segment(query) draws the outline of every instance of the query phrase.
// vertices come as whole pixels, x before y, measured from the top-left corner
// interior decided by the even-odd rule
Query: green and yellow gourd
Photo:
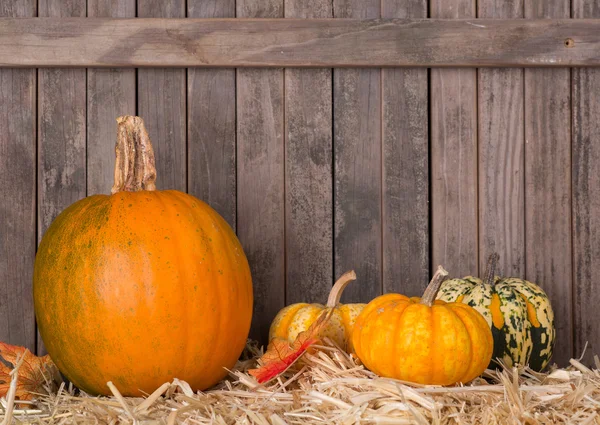
[[[495,253],[490,256],[484,280],[470,276],[460,279],[451,279],[444,282],[436,298],[448,302],[462,302],[474,308],[482,314],[491,328],[494,341],[494,349],[490,367],[496,366],[495,359],[500,359],[510,367],[514,364],[527,365],[533,370],[540,371],[549,363],[552,354],[555,338],[554,315],[548,295],[537,285],[524,279],[498,277],[494,274],[499,255]]]

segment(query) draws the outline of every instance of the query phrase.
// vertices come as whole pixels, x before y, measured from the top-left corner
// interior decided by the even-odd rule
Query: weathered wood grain
[[[0,67],[22,66],[165,67],[362,67],[433,66],[437,67],[508,66],[539,66],[552,67],[600,65],[600,20],[550,20],[424,19],[402,20],[300,19],[213,19],[207,20],[193,19],[177,20],[153,19],[109,19],[89,18],[85,20],[61,19],[19,19],[3,18],[0,25]],[[140,0],[138,16],[150,16],[153,9],[145,6],[147,2]],[[432,9],[433,16],[468,16],[447,8],[451,15],[443,15]]]
[[[187,72],[187,87],[188,189],[189,193],[208,203],[220,213],[235,230],[236,226],[236,101],[235,96],[236,78],[234,69],[206,69],[190,68]],[[235,0],[187,0],[188,16],[192,18],[212,18],[235,17]]]
[[[103,17],[126,18],[135,17],[136,11],[136,0],[87,0],[87,17]]]
[[[429,187],[428,72],[424,69],[383,69],[382,74],[383,118],[383,179],[383,293],[394,292],[411,295],[421,295],[429,279],[430,262]],[[419,18],[427,16],[427,2],[422,0],[384,0],[382,6],[382,14],[384,18]]]
[[[574,333],[574,355],[580,357],[586,344],[588,345],[584,360],[589,365],[593,365],[593,355],[600,353],[600,309],[600,294],[598,283],[600,272],[600,206],[600,128],[600,69],[573,69],[572,100],[572,141],[573,239]],[[592,0],[574,0],[572,6],[573,18],[600,18],[600,3]]]
[[[342,302],[367,302],[382,293],[382,232],[381,199],[381,69],[334,69],[334,76],[334,174],[335,188],[334,192],[335,230],[335,275],[339,276],[346,271],[353,269],[357,272],[357,281],[346,288]],[[380,0],[334,0],[334,17],[339,18],[371,19],[381,17]]]
[[[46,230],[57,215],[70,205],[86,196],[86,69],[59,69],[39,69],[38,74],[38,207],[38,244]],[[84,17],[86,12],[85,0],[38,0],[39,16],[75,16]],[[41,338],[38,338],[38,355],[45,352]]]
[[[526,251],[525,270],[527,278],[541,285],[550,297],[555,314],[555,323],[557,334],[553,360],[562,366],[566,366],[573,354],[572,262],[571,179],[571,89],[569,69],[526,69],[525,74],[525,164]],[[564,18],[570,16],[569,3],[561,0],[541,0],[534,2],[525,2],[525,18]]]
[[[36,201],[36,83],[35,70],[1,69],[0,74],[0,250],[0,341],[27,347],[34,353],[36,345],[35,321],[32,296],[32,280],[36,241],[35,209]],[[12,0],[3,2],[0,6],[0,16],[25,17],[36,15],[36,0]]]
[[[86,17],[86,0],[66,0],[62,1],[56,0],[38,0],[38,16],[41,18],[60,18],[75,17],[79,18]],[[35,19],[35,21],[43,21],[43,19]]]
[[[138,89],[137,93],[138,113],[144,120],[154,147],[156,157],[157,179],[157,187],[162,190],[167,189],[187,190],[187,184],[186,107],[186,71],[181,69],[156,68],[138,70]],[[138,0],[137,9],[137,15],[141,18],[153,17],[170,18],[185,18],[185,0],[162,1],[158,0]]]
[[[332,114],[332,78],[330,69],[292,69],[285,69],[285,133],[286,265],[286,303],[303,302],[325,302],[333,283],[333,229]],[[284,0],[285,18],[319,18],[332,17],[331,0]]]
[[[573,254],[574,264],[573,283],[574,326],[575,338],[574,355],[580,357],[587,342],[588,346],[584,360],[588,365],[593,365],[593,355],[600,352],[600,314],[598,308],[600,301],[597,277],[600,273],[600,268],[597,261],[600,256],[600,147],[597,142],[600,138],[600,95],[597,90],[600,85],[600,70],[573,69],[573,136],[572,155],[573,213]]]
[[[0,3],[0,18],[8,17],[19,18],[29,17],[33,17],[37,16],[37,1],[33,0],[6,0]]]
[[[357,282],[348,286],[344,293],[343,302],[366,302],[381,294],[382,284],[381,173],[381,73],[380,69],[366,70],[353,69],[343,70],[336,70],[334,72],[334,83],[335,199],[335,273],[337,277],[346,271],[354,268],[358,277]]]
[[[571,131],[569,70],[526,70],[525,77],[526,100],[525,98],[526,177],[525,199],[526,207],[526,275],[528,279],[540,284],[550,297],[555,313],[557,336],[554,360],[562,366],[567,364],[572,354],[572,292],[571,221],[571,152],[570,147]]]
[[[478,69],[478,86],[479,214],[479,267],[482,272],[485,268],[488,256],[493,252],[499,252],[498,273],[507,276],[525,276],[525,239],[524,166],[524,96],[523,69],[492,69]],[[478,17],[483,18],[523,18],[523,0],[514,0],[498,2],[494,0],[479,0],[478,5]]]
[[[443,264],[453,277],[478,273],[477,160],[477,104],[476,69],[431,69],[431,103],[430,107],[431,143],[431,200],[432,222],[431,238],[433,267]],[[431,16],[437,18],[462,18],[475,16],[475,2],[471,0],[432,0],[430,4]]]
[[[136,115],[136,94],[135,69],[107,69],[89,68],[87,74],[87,194],[109,194],[113,183],[114,173],[116,130],[116,117],[126,114]],[[87,15],[91,17],[135,17],[135,0],[87,0]]]
[[[239,69],[237,73],[237,170],[238,174],[237,205],[237,232],[249,260],[253,278],[254,298],[254,313],[250,336],[263,342],[267,342],[269,326],[272,320],[285,303],[285,249],[284,138],[284,79],[282,70]],[[279,0],[237,0],[235,14],[239,17],[283,17],[283,2]]]

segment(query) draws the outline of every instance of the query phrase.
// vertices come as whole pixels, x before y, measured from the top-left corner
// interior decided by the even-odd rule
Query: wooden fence
[[[353,267],[359,280],[348,288],[345,300],[366,301],[383,292],[397,291],[415,296],[425,287],[433,267],[441,263],[455,276],[481,273],[488,253],[499,251],[501,274],[522,276],[539,283],[550,294],[555,310],[558,335],[555,360],[563,365],[589,342],[587,361],[600,350],[600,291],[597,283],[600,261],[600,68],[579,67],[600,65],[600,20],[600,4],[595,0],[413,0],[111,0],[0,0],[0,17],[303,18],[290,21],[73,20],[2,19],[0,28],[0,340],[43,350],[35,329],[31,289],[33,263],[37,242],[57,214],[80,197],[110,191],[114,160],[115,116],[134,113],[144,118],[155,146],[159,188],[185,190],[213,205],[235,229],[251,262],[255,295],[255,311],[251,336],[264,340],[271,320],[283,305],[299,301],[324,302],[335,277]]]

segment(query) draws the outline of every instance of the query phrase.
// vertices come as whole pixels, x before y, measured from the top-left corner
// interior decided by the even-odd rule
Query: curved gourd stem
[[[499,258],[499,254],[495,252],[488,257],[488,262],[485,273],[483,283],[494,287],[494,281],[495,273],[497,265]]]
[[[428,306],[432,306],[434,302],[441,285],[448,277],[448,272],[440,265],[437,269],[435,273],[421,298],[420,303]]]
[[[151,191],[156,190],[155,182],[156,178],[156,172],[153,148],[142,118],[134,116],[122,116],[117,118],[117,132],[116,155],[114,184],[111,191],[112,194],[123,191],[139,191],[144,190]]]
[[[338,305],[340,301],[341,296],[345,288],[351,281],[356,280],[356,273],[352,270],[345,273],[337,280],[332,289],[329,295],[328,300],[326,306],[332,308]]]

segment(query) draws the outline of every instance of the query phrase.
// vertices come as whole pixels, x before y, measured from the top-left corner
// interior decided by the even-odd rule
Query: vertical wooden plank
[[[525,161],[527,165],[525,175],[526,239],[526,277],[542,286],[549,296],[554,307],[557,336],[553,360],[562,366],[566,366],[573,353],[572,282],[571,187],[571,154],[570,69],[525,69]],[[538,0],[525,3],[525,18],[570,18],[569,2],[561,0]]]
[[[0,243],[0,341],[24,346],[35,352],[36,334],[31,285],[36,242],[35,208],[36,202],[36,93],[36,77],[35,70],[1,69],[0,74],[0,183]],[[0,8],[0,17],[29,17],[36,16],[36,0],[12,0],[4,2]]]
[[[211,69],[189,68],[188,73],[188,93],[187,97],[188,107],[187,125],[188,135],[188,192],[208,203],[222,215],[235,230],[236,228],[236,160],[235,73],[235,69]],[[235,0],[187,0],[188,11],[187,16],[193,18],[212,18],[235,17]]]
[[[144,119],[152,141],[156,157],[157,179],[157,187],[162,190],[167,189],[187,190],[187,179],[186,158],[187,154],[186,139],[186,70],[182,69],[156,68],[138,70],[138,115]],[[138,17],[185,18],[185,0],[171,0],[167,1],[153,0],[138,0],[137,11]]]
[[[87,194],[109,194],[113,183],[115,154],[114,149],[116,137],[116,117],[127,114],[136,115],[135,69],[109,69],[89,68],[87,74]],[[135,0],[87,0],[87,13],[89,17],[135,17]]]
[[[433,267],[443,263],[452,276],[460,276],[478,273],[478,240],[477,157],[477,104],[476,69],[431,69],[431,159],[432,257]],[[430,13],[432,18],[475,18],[475,0],[431,0]]]
[[[484,68],[478,70],[478,101],[479,109],[478,118],[479,144],[479,197],[480,201],[479,220],[480,271],[484,269],[489,255],[493,252],[498,252],[500,256],[498,272],[505,276],[524,276],[525,268],[525,254],[524,151],[524,102],[523,69],[494,69]],[[510,0],[499,2],[492,0],[479,0],[478,5],[478,18],[523,18],[523,0]]]
[[[383,285],[384,293],[395,292],[412,295],[421,295],[428,282],[430,268],[429,201],[429,159],[428,100],[428,74],[426,69],[383,69],[382,73],[383,119]],[[382,18],[427,18],[427,4],[425,0],[383,0]]]
[[[324,302],[332,286],[333,264],[332,153],[332,94],[331,69],[285,69],[285,168],[286,214],[285,218],[286,238],[286,302]],[[285,0],[285,18],[331,18],[332,7],[331,0]]]
[[[335,188],[334,192],[335,232],[335,276],[353,268],[357,274],[357,283],[351,285],[344,291],[343,302],[367,302],[381,294],[382,286],[381,171],[382,166],[381,159],[381,69],[334,69],[334,172]],[[334,18],[379,18],[381,13],[379,0],[334,0]]]
[[[39,69],[38,76],[38,242],[56,216],[71,204],[86,196],[86,69],[57,68],[55,69]],[[39,17],[86,17],[86,0],[39,0]],[[46,353],[41,338],[38,338],[38,354]]]
[[[597,261],[600,256],[600,146],[598,142],[600,138],[600,69],[586,68],[574,68],[572,89],[573,97],[572,177],[573,203],[573,247],[574,271],[573,275],[574,295],[573,303],[574,309],[574,356],[580,357],[587,342],[588,346],[584,360],[588,365],[593,366],[593,355],[600,353],[600,309],[600,293],[598,289],[598,277],[600,273],[600,265]],[[600,3],[593,0],[573,0],[573,18],[600,18]]]
[[[262,342],[267,341],[270,322],[285,303],[285,239],[284,218],[285,214],[284,183],[284,86],[283,69],[238,69],[237,74],[237,155],[238,186],[237,209],[238,213],[237,226],[238,234],[249,260],[253,278],[254,296],[254,314],[250,336]],[[236,17],[283,17],[283,2],[279,0],[237,0],[236,5]]]

